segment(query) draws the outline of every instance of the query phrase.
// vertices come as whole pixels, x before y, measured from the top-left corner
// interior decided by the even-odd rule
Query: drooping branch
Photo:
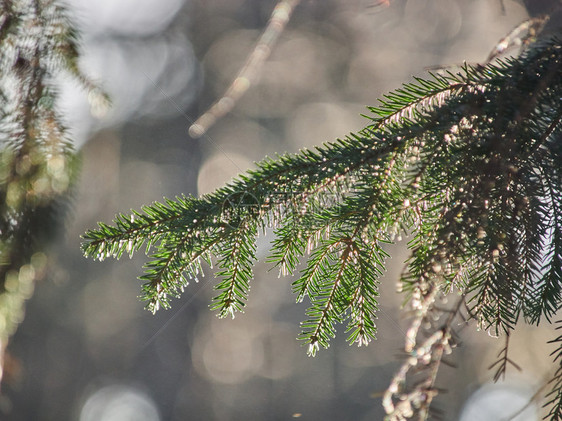
[[[493,377],[494,382],[505,379],[506,372],[509,365],[513,366],[515,368],[520,371],[522,370],[520,366],[511,359],[508,355],[510,334],[508,332],[505,336],[505,341],[504,345],[497,355],[497,360],[488,367],[489,371],[495,367],[497,367]]]
[[[102,224],[84,235],[83,253],[96,258],[116,257],[139,250],[144,244],[152,254],[143,278],[143,295],[150,303],[168,304],[168,296],[177,296],[200,269],[200,260],[218,258],[221,269],[214,306],[222,316],[243,308],[250,282],[257,233],[273,227],[275,237],[269,261],[286,273],[293,273],[302,259],[309,260],[292,287],[298,299],[310,301],[300,338],[308,343],[311,354],[328,345],[338,324],[347,322],[348,341],[362,345],[374,339],[379,280],[384,270],[386,254],[383,245],[402,235],[409,234],[411,255],[400,284],[415,315],[406,337],[407,360],[392,381],[383,403],[391,418],[401,420],[415,413],[425,419],[434,396],[437,371],[454,342],[451,324],[464,304],[470,316],[493,335],[510,332],[522,317],[535,323],[554,314],[562,305],[562,207],[561,135],[562,45],[555,39],[531,47],[521,56],[482,66],[466,66],[458,73],[420,79],[385,97],[366,129],[315,149],[265,160],[227,186],[201,198],[185,197],[147,206],[130,217],[119,215],[113,226]],[[435,305],[442,296],[459,290],[461,298],[451,311]],[[414,366],[423,368],[419,386],[400,388]],[[440,326],[433,324],[428,337],[421,338],[423,324],[447,313],[447,320]],[[498,378],[512,361],[507,357],[507,346],[500,355]]]
[[[25,302],[32,295],[35,282],[45,276],[48,259],[44,244],[54,235],[57,224],[67,210],[68,193],[72,189],[77,169],[77,160],[58,110],[56,89],[52,86],[57,75],[63,73],[77,79],[99,105],[106,104],[106,96],[78,70],[78,43],[75,30],[67,17],[65,10],[57,1],[23,0],[1,2],[0,11],[0,140],[0,317],[3,321],[0,325],[0,379],[3,354],[8,340],[21,321]]]

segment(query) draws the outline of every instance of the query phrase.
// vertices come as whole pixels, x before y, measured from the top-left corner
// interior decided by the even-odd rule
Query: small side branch
[[[505,379],[505,373],[506,375],[508,365],[512,365],[514,367],[519,371],[522,370],[520,366],[508,357],[508,353],[509,345],[510,334],[508,332],[505,336],[505,344],[503,348],[499,352],[497,355],[497,360],[488,367],[489,371],[490,370],[496,367],[496,371],[493,378],[494,382]]]

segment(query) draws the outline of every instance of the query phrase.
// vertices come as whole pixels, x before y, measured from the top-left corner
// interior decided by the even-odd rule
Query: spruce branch
[[[310,301],[300,338],[308,344],[310,355],[329,345],[338,324],[347,322],[348,342],[363,345],[375,337],[379,280],[385,268],[385,244],[409,234],[411,255],[399,283],[415,316],[407,333],[406,351],[409,357],[395,377],[383,402],[390,417],[401,420],[416,414],[426,420],[431,402],[437,393],[434,383],[443,355],[449,351],[454,334],[451,323],[466,305],[469,316],[492,335],[509,334],[520,319],[533,323],[548,320],[560,309],[562,281],[562,146],[561,137],[562,47],[558,39],[532,44],[521,56],[475,66],[465,65],[457,72],[420,78],[385,96],[365,129],[318,148],[263,161],[225,187],[199,198],[183,197],[143,207],[141,212],[117,216],[112,226],[104,224],[84,234],[83,254],[100,259],[134,253],[144,247],[150,256],[143,277],[143,296],[150,311],[169,306],[169,297],[179,295],[190,279],[199,276],[202,262],[218,259],[218,295],[211,306],[222,316],[244,309],[255,257],[255,236],[272,228],[274,236],[268,261],[279,268],[281,274],[294,273],[302,259],[308,261],[292,286],[298,301]],[[405,391],[398,387],[415,364],[425,369],[419,386]],[[461,297],[452,311],[435,305],[444,295],[457,291]],[[433,325],[426,338],[421,338],[422,326],[436,316],[448,315],[442,326]],[[506,347],[500,357],[500,376],[509,361]]]
[[[221,276],[222,280],[216,285],[215,290],[223,291],[213,299],[215,303],[211,308],[219,310],[219,314],[222,318],[230,314],[233,318],[235,311],[241,311],[245,304],[247,298],[249,287],[249,282],[253,275],[252,270],[253,264],[256,259],[255,253],[256,247],[255,241],[257,226],[251,222],[243,222],[244,227],[238,230],[236,235],[229,238],[229,241],[223,244],[223,248],[219,252],[219,266],[222,270],[217,273],[217,276]]]

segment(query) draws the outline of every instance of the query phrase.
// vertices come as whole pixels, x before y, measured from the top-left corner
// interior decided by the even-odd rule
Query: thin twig
[[[541,32],[550,17],[547,15],[531,18],[522,22],[503,38],[499,41],[489,55],[485,63],[486,65],[513,46],[518,45],[524,45],[528,43],[528,40],[534,37]]]
[[[409,356],[395,375],[383,396],[382,404],[388,416],[387,419],[393,421],[401,421],[411,417],[417,412],[420,420],[425,421],[429,415],[429,407],[438,390],[435,386],[436,377],[443,357],[450,345],[451,337],[453,333],[452,324],[453,320],[460,312],[461,308],[466,302],[464,293],[451,310],[444,324],[427,339],[409,352]],[[410,392],[402,390],[409,372],[413,369],[429,369],[428,374]]]
[[[242,68],[223,96],[216,102],[189,127],[189,135],[193,138],[198,138],[205,134],[216,121],[231,111],[234,106],[246,92],[259,74],[264,63],[270,55],[272,48],[285,28],[286,25],[289,20],[294,9],[301,0],[279,0],[272,13],[269,21],[265,29],[252,52],[248,57]]]

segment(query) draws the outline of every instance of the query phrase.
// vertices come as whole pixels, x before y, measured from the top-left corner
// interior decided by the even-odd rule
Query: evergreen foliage
[[[307,263],[292,287],[299,301],[307,298],[310,303],[300,338],[309,344],[308,353],[314,355],[320,347],[327,347],[339,323],[346,323],[349,343],[367,344],[375,337],[379,278],[385,270],[386,244],[408,235],[411,254],[399,284],[415,314],[406,342],[407,360],[392,381],[382,402],[391,420],[428,416],[429,405],[436,392],[434,385],[438,364],[455,343],[451,322],[456,317],[470,318],[493,335],[508,334],[520,319],[534,324],[554,318],[562,303],[562,143],[561,139],[562,45],[557,38],[535,44],[518,58],[508,58],[483,66],[464,66],[459,73],[430,74],[385,96],[378,107],[369,108],[373,115],[366,129],[315,149],[265,160],[221,189],[198,198],[189,196],[156,203],[115,219],[114,225],[102,224],[84,234],[84,255],[101,260],[145,249],[150,256],[143,277],[143,298],[151,311],[170,307],[170,298],[179,296],[191,279],[198,279],[202,263],[219,263],[217,294],[211,307],[222,317],[244,309],[256,256],[256,237],[272,227],[274,233],[269,260],[283,274],[294,273],[303,258]],[[562,419],[560,376],[558,372],[550,400],[550,420]],[[453,293],[459,297],[453,308],[444,310],[435,305],[442,296]],[[411,387],[406,385],[406,376],[415,365],[419,373],[425,371],[424,380]],[[430,320],[433,327],[427,339],[420,339],[419,327]],[[507,343],[496,379],[504,373],[508,362]],[[435,322],[435,315],[447,315],[444,321]]]
[[[63,72],[72,76],[95,98],[105,99],[78,69],[78,50],[76,33],[58,2],[37,0],[2,0],[0,4],[0,360],[8,339],[23,317],[24,302],[33,292],[34,282],[42,277],[47,265],[45,241],[55,233],[54,226],[66,204],[65,197],[70,190],[76,173],[77,159],[55,106],[58,93],[53,85],[55,77]]]

